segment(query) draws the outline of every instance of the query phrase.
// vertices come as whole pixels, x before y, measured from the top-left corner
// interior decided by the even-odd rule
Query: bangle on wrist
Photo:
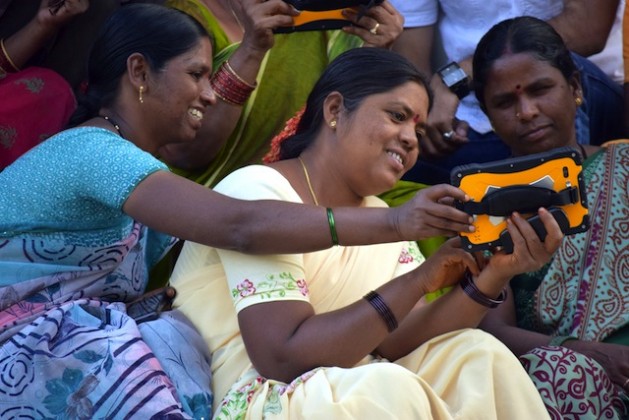
[[[328,222],[332,240],[332,244],[335,246],[339,245],[338,237],[335,225],[335,221],[332,209],[330,208],[326,208]]]
[[[495,299],[490,298],[478,289],[473,280],[471,273],[467,270],[464,278],[460,283],[460,285],[466,295],[481,305],[490,308],[495,308],[500,304],[504,302],[507,296],[507,290],[503,289],[498,297]]]
[[[8,54],[5,46],[4,39],[0,39],[0,67],[4,73],[14,73],[20,71],[20,70],[15,64]]]
[[[398,323],[394,315],[388,306],[383,299],[376,291],[371,291],[364,296],[364,297],[374,308],[378,313],[382,319],[385,323],[387,327],[388,332],[392,332],[398,327]]]
[[[572,336],[554,336],[556,337],[552,337],[548,344],[550,346],[563,346],[563,345],[566,341],[573,340],[578,340],[578,337]]]
[[[243,80],[234,70],[231,66],[228,61],[225,61],[211,78],[210,83],[215,95],[225,102],[233,105],[240,106],[246,102],[257,85],[250,84]]]

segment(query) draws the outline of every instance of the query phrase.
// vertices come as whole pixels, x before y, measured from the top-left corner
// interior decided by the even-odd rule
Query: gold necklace
[[[318,206],[318,201],[312,186],[311,183],[308,171],[304,162],[301,157],[302,156],[298,156],[298,159],[302,167],[303,171],[307,184],[315,205]]]

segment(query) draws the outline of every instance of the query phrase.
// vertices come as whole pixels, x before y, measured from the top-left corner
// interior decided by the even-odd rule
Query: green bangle
[[[566,341],[573,340],[578,340],[578,337],[572,336],[556,336],[552,338],[548,344],[550,346],[562,346]]]
[[[326,210],[327,212],[327,216],[331,235],[332,239],[332,244],[335,246],[339,245],[339,243],[336,229],[334,216],[331,208],[327,208]]]

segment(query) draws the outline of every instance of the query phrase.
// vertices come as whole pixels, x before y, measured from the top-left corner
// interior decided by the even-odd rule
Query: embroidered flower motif
[[[399,258],[398,262],[401,264],[407,264],[413,262],[414,260],[413,256],[411,255],[407,249],[403,249],[399,257]]]
[[[249,405],[253,397],[266,381],[267,380],[261,377],[257,377],[253,382],[248,383],[235,391],[229,393],[227,397],[222,401],[220,410],[215,419],[244,419]]]
[[[236,286],[236,287],[238,291],[238,294],[242,297],[250,296],[256,292],[256,289],[251,281],[247,279],[246,279]]]
[[[300,279],[296,281],[297,286],[299,290],[302,294],[304,296],[308,296],[309,292],[308,286],[305,280],[306,279]]]

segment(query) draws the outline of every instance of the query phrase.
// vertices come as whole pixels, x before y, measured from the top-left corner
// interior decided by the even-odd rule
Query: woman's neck
[[[330,159],[321,159],[317,156],[307,153],[302,153],[300,158],[292,160],[299,170],[293,172],[295,175],[296,181],[306,185],[307,196],[305,201],[317,201],[319,206],[330,207],[339,206],[356,207],[362,204],[364,197],[358,195],[350,188],[350,184],[344,177],[342,172],[336,169],[337,168]]]

